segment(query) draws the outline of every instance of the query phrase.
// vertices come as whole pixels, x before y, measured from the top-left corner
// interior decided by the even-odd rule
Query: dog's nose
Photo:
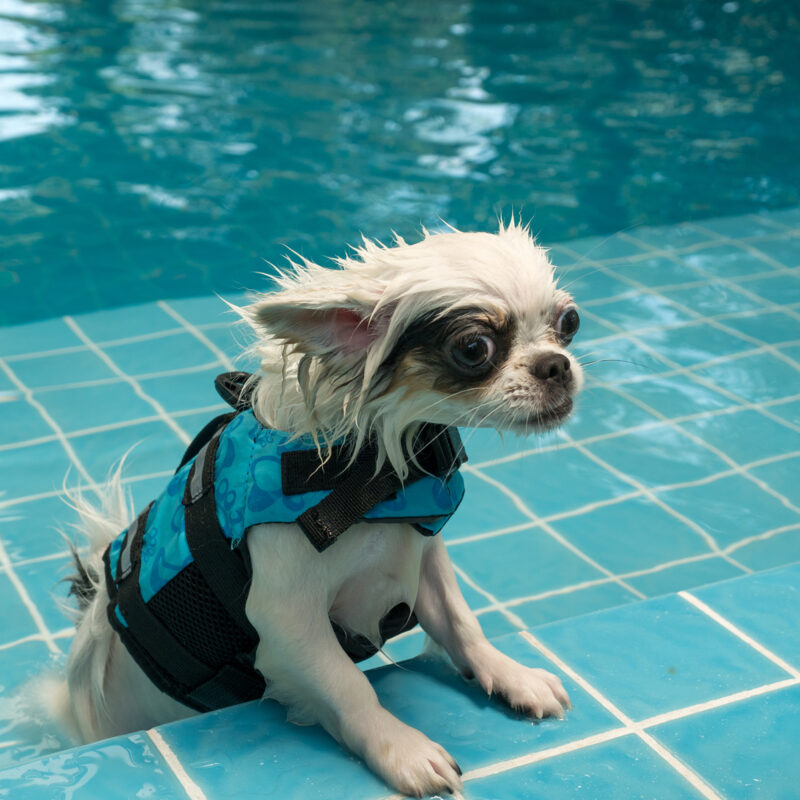
[[[558,384],[564,385],[569,376],[570,366],[570,360],[565,356],[558,353],[548,353],[538,358],[531,366],[531,371],[536,378],[546,381],[552,381]]]

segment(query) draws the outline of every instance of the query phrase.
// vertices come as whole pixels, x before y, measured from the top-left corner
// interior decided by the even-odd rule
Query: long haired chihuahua
[[[523,434],[553,429],[566,420],[583,382],[581,367],[567,349],[580,321],[572,297],[557,286],[547,255],[523,226],[513,221],[494,234],[450,232],[430,234],[411,246],[397,236],[392,247],[367,241],[331,269],[304,260],[279,273],[277,291],[259,296],[239,311],[256,332],[261,368],[248,387],[245,412],[260,426],[248,458],[259,458],[260,436],[279,432],[290,451],[299,442],[311,442],[318,469],[325,474],[338,444],[347,444],[336,469],[354,469],[368,450],[373,474],[392,475],[400,493],[423,473],[412,445],[424,430],[487,426]],[[342,642],[382,643],[387,620],[400,613],[403,623],[416,620],[464,676],[520,712],[536,717],[562,716],[570,701],[558,678],[543,670],[526,668],[492,647],[460,592],[442,537],[397,518],[367,519],[360,513],[330,546],[320,547],[296,521],[259,522],[246,528],[239,549],[247,569],[243,624],[251,635],[250,665],[261,681],[260,693],[285,705],[293,721],[320,724],[395,789],[415,797],[461,789],[461,769],[442,747],[386,711]],[[187,717],[205,706],[173,692],[145,666],[162,653],[144,652],[128,640],[134,606],[116,600],[108,575],[125,578],[149,546],[150,528],[137,534],[118,479],[99,510],[80,500],[81,526],[92,544],[73,581],[81,609],[61,696],[53,700],[65,725],[86,742]],[[180,492],[202,494],[202,452],[180,472]],[[131,620],[112,619],[121,608]],[[219,470],[224,442],[215,456]]]

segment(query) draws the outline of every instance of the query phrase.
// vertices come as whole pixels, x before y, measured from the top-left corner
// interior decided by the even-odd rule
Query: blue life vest
[[[368,447],[353,461],[344,445],[334,447],[329,461],[321,462],[317,448],[310,439],[261,426],[249,406],[236,413],[217,418],[198,437],[163,493],[107,547],[104,557],[109,603],[107,617],[130,653],[155,684],[177,700],[202,711],[262,696],[265,683],[252,664],[258,637],[243,610],[251,577],[246,548],[240,547],[250,526],[264,523],[295,522],[319,551],[329,546],[355,521],[408,522],[424,535],[436,535],[457,508],[465,491],[458,468],[465,458],[455,430],[431,425],[414,455],[424,468],[414,467],[404,483],[387,464],[376,476],[374,451]],[[375,645],[332,624],[343,647],[355,661],[375,653]],[[385,640],[417,623],[409,608],[380,632]]]

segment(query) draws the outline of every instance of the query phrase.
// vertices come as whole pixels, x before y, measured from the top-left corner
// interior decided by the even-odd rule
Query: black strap
[[[237,412],[247,410],[251,406],[254,383],[247,383],[252,377],[251,373],[239,371],[220,374],[215,380],[215,389],[223,400]]]
[[[373,444],[361,450],[351,466],[337,472],[327,466],[320,467],[320,458],[315,449],[282,454],[282,481],[290,483],[290,488],[303,487],[303,473],[309,487],[304,491],[312,491],[319,486],[333,489],[326,497],[298,517],[297,522],[317,551],[322,552],[334,543],[341,534],[360,519],[371,509],[397,492],[404,483],[387,461],[379,472],[375,474],[377,451]],[[457,429],[440,425],[428,424],[421,427],[413,445],[414,458],[408,457],[409,473],[405,483],[409,484],[431,475],[447,480],[467,459]],[[347,457],[340,451],[335,455],[337,468]],[[318,472],[324,473],[316,478]]]
[[[186,510],[186,536],[190,551],[201,574],[237,626],[248,635],[254,648],[259,636],[245,615],[245,605],[251,578],[241,552],[241,548],[232,548],[230,540],[225,537],[217,518],[214,487],[214,473],[215,459],[220,437],[219,431],[200,452],[192,465],[188,476],[183,500]]]
[[[111,598],[108,609],[109,620],[120,635],[124,643],[139,664],[161,688],[174,696],[183,694],[186,688],[204,683],[214,676],[212,670],[183,648],[147,607],[140,590],[139,579],[141,564],[140,557],[147,517],[150,510],[150,506],[136,519],[134,531],[129,530],[128,535],[131,539],[130,559],[133,566],[116,585],[116,596]],[[146,650],[129,631],[146,632],[147,645]],[[116,615],[116,605],[127,623],[127,628],[121,625]],[[108,549],[105,554],[107,574],[110,570]]]

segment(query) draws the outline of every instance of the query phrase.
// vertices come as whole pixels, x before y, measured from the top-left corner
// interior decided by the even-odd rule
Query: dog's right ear
[[[352,287],[346,294],[339,288],[321,285],[289,287],[275,294],[262,296],[249,310],[251,321],[272,336],[292,346],[298,351],[315,356],[338,355],[363,357],[369,347],[385,333],[387,319],[385,313],[373,313],[381,295],[377,289],[371,291],[366,287]],[[337,270],[323,270],[336,275]]]

